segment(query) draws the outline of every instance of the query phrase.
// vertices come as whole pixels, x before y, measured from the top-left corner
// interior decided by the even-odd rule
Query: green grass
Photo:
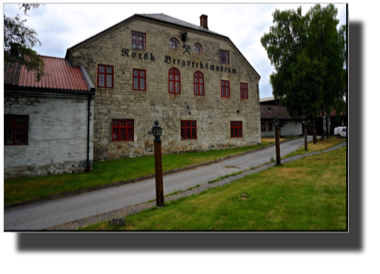
[[[107,184],[141,177],[154,174],[154,156],[146,156],[137,158],[130,158],[118,160],[98,162],[93,162],[93,173],[63,174],[39,177],[25,178],[27,177],[4,180],[4,204],[15,203],[48,196]],[[203,152],[197,152],[177,154],[167,154],[163,155],[163,172],[214,160],[224,157],[263,147],[270,145],[270,143],[263,141],[261,145],[257,145],[231,149],[219,150]]]
[[[281,158],[283,159],[291,157],[298,155],[303,155],[303,154],[315,152],[324,150],[337,145],[341,143],[346,141],[346,139],[344,138],[337,138],[333,136],[328,139],[322,140],[318,139],[316,144],[313,143],[313,141],[307,143],[307,151],[305,151],[305,149],[304,145],[295,151]]]
[[[164,207],[159,209],[153,208],[125,217],[126,227],[117,227],[104,222],[83,228],[85,230],[346,230],[346,146],[336,150],[308,157],[265,170],[253,175],[249,175],[230,184],[210,189],[199,194],[186,197],[166,203]],[[241,194],[247,194],[247,199],[241,199]]]

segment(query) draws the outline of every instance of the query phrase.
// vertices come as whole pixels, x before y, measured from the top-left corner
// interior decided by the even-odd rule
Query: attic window
[[[270,107],[268,108],[269,112],[271,112],[271,108]]]

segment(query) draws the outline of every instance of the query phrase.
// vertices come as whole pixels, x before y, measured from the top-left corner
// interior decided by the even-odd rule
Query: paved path
[[[90,192],[75,196],[17,207],[4,211],[4,230],[39,230],[44,229],[78,220],[101,215],[113,211],[137,205],[153,199],[155,199],[155,179],[151,179],[143,181],[97,191]],[[230,174],[262,165],[269,162],[273,156],[275,160],[275,147],[270,147],[265,149],[222,161],[217,163],[167,175],[164,178],[164,195],[180,190],[184,190],[197,185],[207,185],[209,181]],[[294,151],[303,145],[304,139],[295,139],[281,144],[281,155],[282,157]],[[313,140],[311,136],[307,140],[309,141]]]

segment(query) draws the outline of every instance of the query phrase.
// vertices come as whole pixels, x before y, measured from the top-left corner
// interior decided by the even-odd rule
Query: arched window
[[[194,50],[197,54],[201,54],[203,50],[202,46],[198,43],[197,42],[194,46]]]
[[[194,95],[204,95],[204,78],[203,74],[199,71],[198,71],[194,73]]]
[[[169,42],[170,49],[171,48],[175,50],[178,49],[179,45],[179,43],[177,39],[173,38],[171,38]]]
[[[169,71],[169,93],[178,94],[180,94],[181,90],[180,89],[180,74],[179,70],[175,68],[171,68]]]

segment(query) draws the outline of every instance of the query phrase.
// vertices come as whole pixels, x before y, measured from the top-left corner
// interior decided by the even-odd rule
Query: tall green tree
[[[41,77],[46,74],[44,70],[45,65],[43,60],[32,48],[37,44],[41,45],[41,42],[38,40],[36,31],[25,26],[26,19],[21,19],[19,15],[13,18],[9,17],[4,14],[4,60],[7,62],[19,63],[25,66],[28,72],[30,71],[34,71],[36,76],[37,81],[40,81]],[[20,8],[24,10],[25,16],[29,10],[40,7],[40,4],[20,4]]]
[[[343,65],[342,58],[345,54],[344,46],[345,36],[340,35],[345,33],[345,26],[338,31],[336,27],[339,22],[336,18],[337,10],[332,4],[324,8],[317,4],[304,17],[300,6],[297,10],[274,11],[273,20],[274,25],[270,27],[269,33],[265,33],[261,39],[261,43],[266,50],[269,58],[276,71],[269,76],[275,98],[281,105],[286,106],[288,114],[294,119],[304,119],[310,123],[315,122],[318,115],[324,110],[331,110],[336,104],[338,98],[342,98],[343,82]]]

